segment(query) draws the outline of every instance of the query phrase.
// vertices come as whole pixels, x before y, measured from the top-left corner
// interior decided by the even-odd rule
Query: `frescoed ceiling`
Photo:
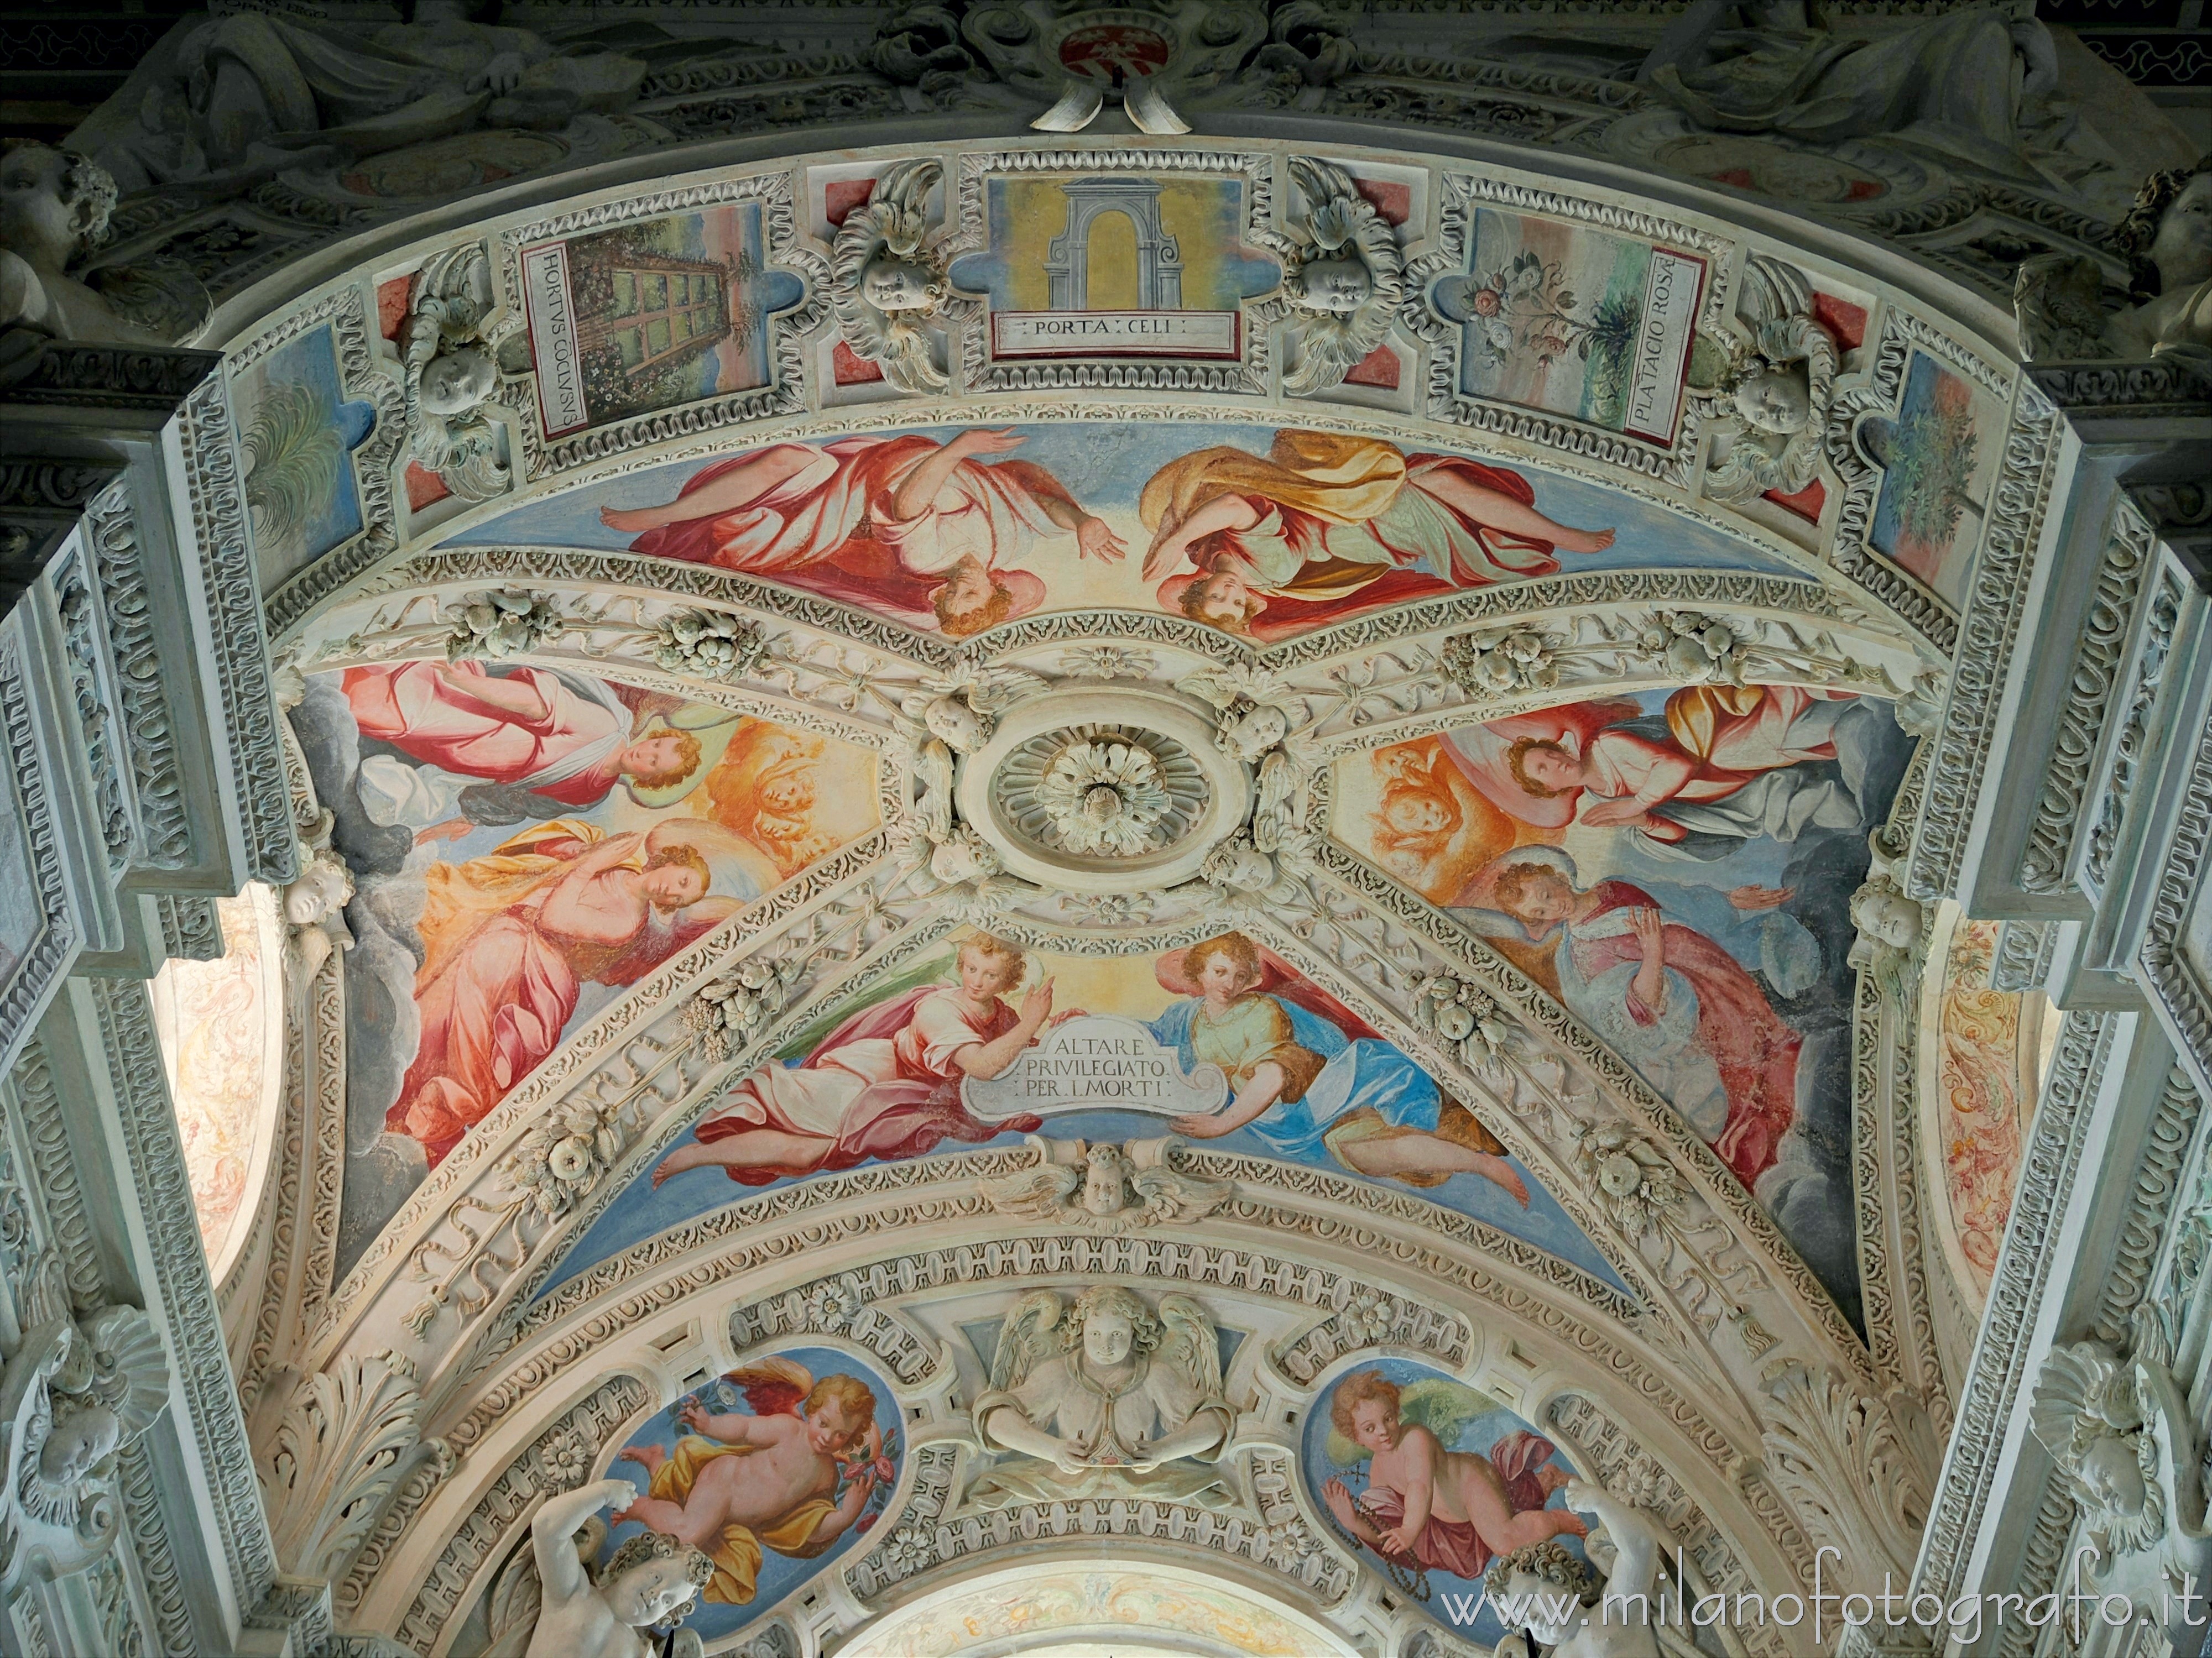
[[[290,724],[295,810],[320,885],[296,1108],[314,1189],[284,1366],[349,1376],[408,1426],[359,1530],[324,1544],[340,1624],[455,1655],[513,1649],[532,1518],[595,1532],[592,1571],[655,1531],[696,1542],[714,1565],[690,1625],[714,1651],[899,1650],[902,1628],[1014,1652],[989,1586],[1025,1540],[1060,1563],[1026,1588],[1054,1651],[1154,1633],[1174,1652],[1316,1651],[1304,1639],[1498,1638],[1497,1613],[1469,1609],[1489,1558],[1546,1541],[1583,1554],[1570,1479],[1632,1491],[1716,1585],[1791,1585],[1843,1527],[1864,1560],[1910,1563],[1942,1396],[1918,1234],[1897,1222],[1897,1150],[1919,1132],[1897,954],[1922,923],[1897,880],[1976,547],[1998,501],[2014,386],[2001,358],[1896,288],[1732,222],[1485,165],[1261,142],[1066,138],[833,155],[714,172],[483,220],[335,280],[234,345],[228,387]],[[1498,1483],[1495,1519],[1393,1531],[1394,1468],[1422,1443]],[[1854,1411],[1896,1452],[1887,1517],[1837,1518],[1824,1449]],[[269,1340],[246,1339],[247,1397],[286,1412]],[[1987,1220],[1962,1187],[1955,1242],[1970,1265]]]

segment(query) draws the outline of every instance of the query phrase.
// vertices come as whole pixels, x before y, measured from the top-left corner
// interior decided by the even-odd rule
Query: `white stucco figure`
[[[951,295],[942,254],[927,234],[927,201],[943,175],[939,162],[917,160],[891,165],[875,180],[869,201],[848,214],[834,241],[832,301],[846,343],[857,357],[878,364],[890,384],[907,392],[940,391],[949,384],[946,374],[936,363],[926,323],[940,316]]]
[[[2186,1620],[2181,1594],[2186,1579],[2199,1604],[2212,1577],[2212,1529],[2208,1528],[2203,1474],[2205,1446],[2153,1319],[2137,1317],[2136,1354],[2124,1360],[2098,1342],[2082,1342],[2054,1349],[2043,1362],[2030,1402],[2030,1428],[2055,1459],[2081,1514],[2083,1537],[2098,1552],[2084,1561],[2085,1576],[2100,1593],[2132,1598],[2140,1614],[2163,1620],[2178,1651],[2202,1639],[2202,1623]]]
[[[1403,259],[1393,229],[1342,168],[1316,159],[1293,156],[1288,166],[1305,199],[1304,220],[1291,228],[1291,254],[1285,263],[1283,292],[1302,322],[1297,364],[1285,379],[1285,390],[1305,395],[1340,384],[1351,370],[1382,344],[1404,292]]]
[[[665,1533],[646,1531],[623,1542],[602,1568],[592,1564],[608,1532],[599,1509],[635,1503],[641,1493],[630,1480],[609,1478],[549,1498],[532,1520],[530,1547],[504,1570],[490,1597],[487,1612],[492,1634],[483,1658],[662,1658],[661,1632],[689,1611],[714,1570],[709,1557]],[[674,1651],[678,1657],[702,1650],[696,1633],[678,1630]]]
[[[167,1404],[170,1363],[161,1338],[145,1311],[117,1305],[81,1315],[75,1310],[58,1254],[50,1248],[32,1263],[17,1287],[14,1340],[0,1345],[0,1563],[8,1560],[23,1532],[36,1532],[52,1566],[73,1570],[85,1551],[112,1531],[112,1516],[103,1525],[88,1524],[94,1500],[112,1488],[115,1453],[145,1430]]]
[[[346,161],[484,127],[559,130],[582,112],[621,110],[635,99],[647,65],[641,60],[612,52],[563,52],[532,30],[480,23],[469,0],[417,0],[410,21],[360,25],[243,9],[214,18],[181,39],[162,79],[133,111],[104,111],[82,131],[88,145],[130,191],[181,179],[265,175],[284,167]]]
[[[985,1445],[1018,1454],[1016,1461],[995,1469],[974,1489],[977,1497],[1066,1496],[1131,1482],[1115,1476],[1151,1476],[1143,1487],[1193,1496],[1217,1483],[1208,1464],[1219,1455],[1236,1415],[1224,1397],[1214,1324],[1193,1299],[1176,1294],[1162,1297],[1156,1315],[1131,1291],[1114,1284],[1088,1288],[1070,1307],[1055,1291],[1036,1291],[1016,1302],[1000,1334],[988,1389],[977,1400],[974,1415]]]
[[[1658,1658],[1660,1649],[1656,1631],[1662,1560],[1671,1557],[1676,1542],[1654,1515],[1620,1499],[1590,1480],[1575,1479],[1565,1486],[1565,1505],[1578,1513],[1595,1516],[1603,1529],[1592,1534],[1587,1551],[1605,1573],[1601,1579],[1554,1538],[1516,1550],[1492,1564],[1485,1582],[1492,1601],[1518,1596],[1528,1619],[1527,1628],[1545,1648],[1545,1658]],[[1526,1641],[1516,1633],[1498,1647],[1498,1658],[1528,1658]],[[1575,1609],[1556,1622],[1544,1613],[1557,1607],[1563,1589],[1576,1596]],[[1680,1606],[1680,1586],[1675,1586],[1669,1600]]]
[[[68,271],[105,238],[117,193],[114,181],[100,164],[76,152],[31,143],[9,152],[0,161],[0,383],[27,372],[46,341],[92,341],[157,345],[168,343],[122,315],[105,297]]]

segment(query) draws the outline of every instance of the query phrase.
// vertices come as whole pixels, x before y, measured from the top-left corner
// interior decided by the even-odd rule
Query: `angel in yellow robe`
[[[1364,610],[1466,588],[1547,575],[1559,568],[1555,552],[1595,554],[1613,544],[1613,530],[1580,531],[1537,511],[1534,485],[1521,474],[1463,457],[1403,451],[1377,440],[1284,428],[1263,457],[1227,446],[1204,448],[1167,463],[1145,485],[1139,515],[1155,533],[1142,570],[1165,606],[1207,624],[1267,641]]]
[[[702,1596],[706,1601],[744,1605],[755,1599],[765,1548],[801,1559],[820,1557],[860,1520],[877,1483],[896,1476],[884,1453],[873,1389],[850,1375],[832,1375],[817,1382],[804,1367],[787,1358],[772,1357],[731,1373],[724,1379],[742,1389],[752,1412],[710,1412],[695,1398],[678,1407],[678,1420],[695,1431],[679,1436],[672,1450],[647,1442],[625,1447],[623,1457],[648,1469],[649,1492],[612,1517],[677,1537],[708,1555],[716,1569]]]

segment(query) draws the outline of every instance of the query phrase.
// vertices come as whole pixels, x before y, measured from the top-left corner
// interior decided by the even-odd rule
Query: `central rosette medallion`
[[[1220,750],[1211,713],[1164,690],[1131,687],[1067,691],[1029,700],[1000,717],[992,739],[963,762],[959,788],[962,815],[996,848],[1008,870],[1030,880],[1077,890],[1114,891],[1169,885],[1191,878],[1212,846],[1242,823],[1251,800],[1249,768]]]
[[[1045,848],[1090,858],[1133,859],[1160,850],[1185,837],[1202,811],[1210,793],[1199,766],[1185,746],[1159,732],[1120,726],[1090,725],[1037,733],[1014,748],[994,775],[994,797],[1009,829]]]

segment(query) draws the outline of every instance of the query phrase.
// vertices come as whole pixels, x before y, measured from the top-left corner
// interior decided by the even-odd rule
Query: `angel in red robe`
[[[665,823],[649,832],[609,835],[577,819],[559,819],[524,830],[485,856],[460,865],[434,864],[426,873],[428,892],[420,928],[426,951],[414,988],[422,1030],[415,1057],[386,1118],[386,1130],[419,1140],[433,1167],[557,1045],[586,981],[628,986],[737,909],[737,900],[708,895],[712,878],[705,848],[718,852],[726,830],[699,820]]]
[[[1084,511],[1046,468],[1018,459],[984,465],[976,457],[1006,452],[1024,441],[1010,430],[970,429],[943,443],[919,434],[853,436],[821,444],[782,442],[710,465],[689,480],[673,501],[636,510],[602,508],[601,519],[613,529],[638,532],[631,550],[645,555],[708,563],[801,588],[922,628],[963,638],[1037,608],[1045,597],[1044,583],[1031,573],[1005,568],[1025,556],[1036,538],[1073,534],[1080,556],[1119,560],[1126,549],[1103,521]]]
[[[494,674],[477,660],[357,666],[345,671],[341,688],[362,734],[394,747],[417,764],[373,754],[361,762],[356,786],[373,820],[416,829],[417,841],[463,835],[471,828],[573,815],[605,799],[619,782],[635,796],[666,793],[696,775],[703,756],[699,736],[669,726],[664,710],[641,706],[661,699],[561,670],[522,666]]]
[[[1026,1113],[988,1124],[972,1116],[962,1099],[961,1083],[967,1076],[997,1077],[1028,1047],[1052,1013],[1053,985],[1048,979],[1024,995],[1018,1012],[1001,999],[1024,976],[1025,959],[1019,948],[987,934],[964,938],[957,951],[957,984],[927,986],[890,999],[843,1022],[799,1064],[765,1063],[730,1090],[723,1111],[697,1125],[692,1141],[672,1151],[653,1172],[654,1186],[688,1169],[717,1165],[734,1181],[756,1186],[824,1170],[842,1170],[870,1159],[897,1160],[925,1155],[946,1137],[976,1143],[1006,1132],[1032,1133],[1042,1120]]]
[[[1463,1580],[1480,1582],[1492,1558],[1554,1537],[1587,1535],[1585,1524],[1570,1510],[1547,1507],[1552,1492],[1570,1482],[1571,1474],[1550,1463],[1557,1449],[1551,1442],[1525,1429],[1513,1429],[1496,1440],[1488,1454],[1449,1448],[1459,1440],[1465,1400],[1478,1406],[1489,1402],[1459,1384],[1430,1377],[1402,1388],[1378,1370],[1345,1376],[1330,1396],[1331,1455],[1354,1455],[1368,1462],[1369,1487],[1356,1497],[1340,1478],[1329,1479],[1322,1497],[1340,1527],[1397,1566],[1417,1574],[1437,1569]]]
[[[1776,1012],[1753,978],[1728,952],[1703,933],[1668,920],[1652,895],[1626,882],[1608,879],[1583,890],[1571,857],[1554,847],[1526,847],[1503,855],[1477,884],[1488,905],[1462,911],[1480,930],[1500,935],[1500,944],[1548,950],[1562,1002],[1672,1104],[1748,1188],[1778,1160],[1779,1143],[1796,1119],[1801,1035]]]
[[[1577,818],[1587,826],[1627,828],[1661,845],[1692,847],[1704,836],[1725,843],[1762,837],[1794,841],[1806,829],[1857,829],[1861,805],[1829,762],[1837,761],[1836,727],[1860,702],[1852,693],[1781,686],[1686,688],[1667,699],[1663,738],[1625,727],[1643,717],[1635,703],[1614,700],[1573,704],[1508,718],[1451,734],[1445,742],[1471,782],[1510,816],[1537,827],[1562,827]]]

